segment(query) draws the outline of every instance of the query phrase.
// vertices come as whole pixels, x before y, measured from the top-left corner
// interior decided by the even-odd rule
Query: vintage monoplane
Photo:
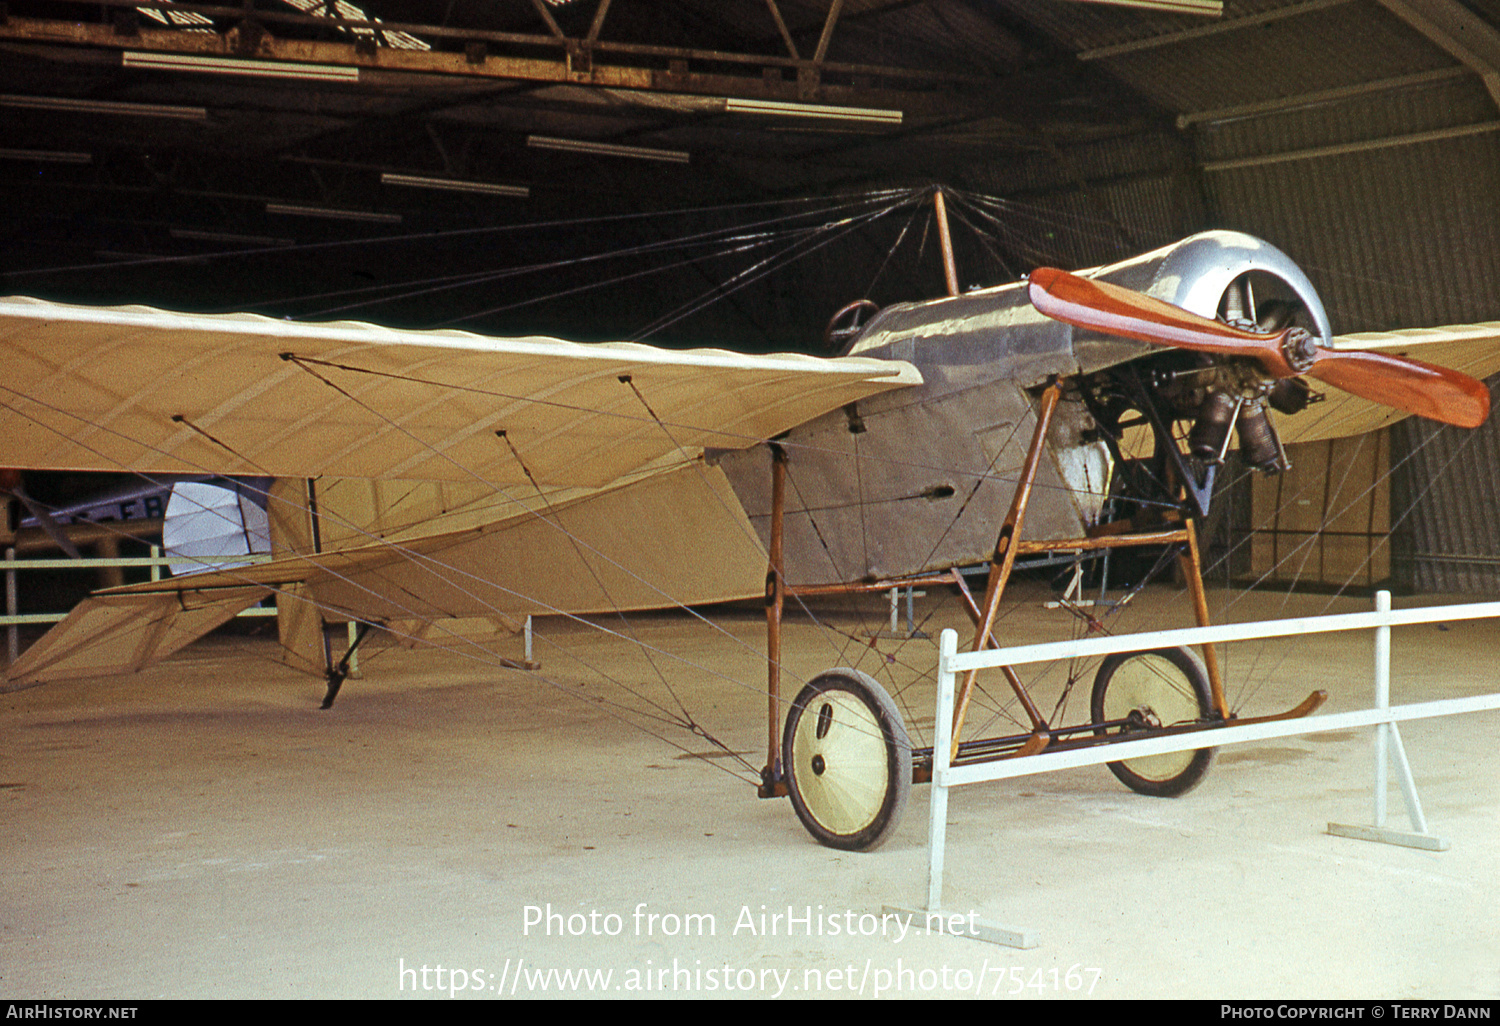
[[[852,303],[828,327],[839,357],[777,356],[394,330],[354,323],[305,324],[247,315],[185,315],[141,307],[85,308],[28,299],[0,300],[0,432],[17,468],[268,477],[274,561],[107,590],[85,601],[6,671],[9,686],[140,669],[273,594],[288,660],[328,676],[327,707],[349,667],[327,643],[330,620],[438,636],[458,618],[628,611],[766,597],[769,737],[760,794],[789,796],[806,828],[825,845],[869,850],[894,831],[912,783],[930,772],[931,750],[912,745],[894,702],[872,677],[843,667],[815,676],[790,703],[780,696],[780,622],[788,598],[938,581],[968,592],[953,567],[989,563],[986,594],[969,602],[977,648],[995,644],[995,615],[1018,556],[1151,546],[1178,553],[1199,623],[1207,620],[1196,531],[1230,449],[1267,472],[1287,465],[1282,441],[1367,432],[1408,414],[1473,428],[1488,416],[1488,389],[1468,374],[1378,350],[1339,347],[1309,279],[1279,250],[1247,235],[1212,230],[1131,260],[1075,274],[1045,268],[1018,283],[959,294],[950,269],[948,297],[883,309]],[[1030,724],[1016,736],[968,738],[954,729],[956,761],[978,761],[1169,731],[1211,730],[1232,719],[1211,648],[1113,656],[1099,669],[1085,721],[1049,724],[1016,674],[1005,675]],[[1204,776],[1211,751],[1113,765],[1124,783],[1147,794],[1179,795]],[[1487,331],[1436,333],[1423,353],[1481,375],[1500,370]],[[1307,715],[1322,701],[1317,693],[1281,716]],[[975,682],[960,689],[958,728]]]

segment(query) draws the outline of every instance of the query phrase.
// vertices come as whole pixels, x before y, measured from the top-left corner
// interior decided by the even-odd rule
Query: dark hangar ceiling
[[[652,312],[690,309],[711,292],[728,294],[727,313],[667,323],[651,339],[809,349],[808,325],[879,284],[881,302],[940,290],[936,268],[885,270],[897,241],[929,245],[917,199],[833,247],[813,231],[897,201],[833,199],[943,184],[992,199],[969,206],[966,224],[996,227],[989,240],[960,244],[970,278],[994,280],[1048,258],[1064,264],[1107,259],[1226,219],[1219,165],[1287,150],[1285,139],[1236,135],[1234,126],[1316,108],[1449,90],[1438,116],[1400,105],[1360,122],[1299,116],[1299,147],[1351,146],[1415,131],[1481,134],[1500,99],[1500,5],[1496,0],[1227,0],[1220,15],[1181,12],[1205,0],[1131,6],[1058,0],[246,0],[237,4],[46,0],[0,3],[0,168],[3,292],[65,299],[362,319],[500,332],[545,331],[576,337],[633,337],[653,325]],[[780,265],[730,225],[773,223],[784,255],[804,251],[794,273],[763,277],[757,262]],[[1056,224],[998,230],[1002,200],[1054,211]],[[696,234],[745,256],[662,250],[663,239]],[[612,293],[584,288],[611,275],[622,282]],[[701,208],[714,210],[659,219],[640,215]],[[620,250],[624,264],[580,259]]]

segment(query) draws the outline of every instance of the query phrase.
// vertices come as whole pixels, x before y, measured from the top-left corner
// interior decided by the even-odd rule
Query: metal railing
[[[240,554],[197,556],[163,555],[159,546],[151,545],[151,555],[144,557],[101,557],[17,559],[14,547],[5,549],[5,613],[0,618],[0,626],[6,626],[8,662],[13,664],[19,656],[19,626],[56,623],[68,616],[67,612],[19,613],[19,593],[18,574],[31,571],[92,570],[146,567],[150,569],[150,580],[160,580],[162,568],[175,564],[198,563],[209,565],[228,563],[247,564],[269,562],[272,557],[266,554]],[[274,607],[255,606],[240,612],[241,617],[275,616],[277,611]]]
[[[1500,617],[1500,601],[1391,611],[1389,592],[1378,592],[1375,612],[1319,616],[1083,639],[960,654],[956,632],[946,629],[941,634],[929,833],[928,912],[941,910],[949,789],[965,785],[1075,767],[1274,738],[1377,725],[1374,818],[1373,826],[1328,825],[1330,834],[1442,850],[1448,843],[1428,833],[1396,722],[1500,708],[1500,693],[1393,706],[1389,705],[1390,627],[1403,625]],[[1375,707],[1364,710],[1209,729],[957,766],[951,764],[952,727],[956,676],[970,670],[1173,647],[1365,629],[1375,630],[1374,663]],[[1387,767],[1393,755],[1414,833],[1386,829]],[[1033,934],[996,927],[994,931],[1024,940],[1000,942],[1031,946]]]

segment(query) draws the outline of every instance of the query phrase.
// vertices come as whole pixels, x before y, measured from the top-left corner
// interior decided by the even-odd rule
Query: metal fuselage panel
[[[1154,346],[1076,329],[1042,316],[1028,301],[1024,282],[937,300],[889,307],[870,323],[850,354],[910,361],[923,373],[924,385],[873,397],[800,426],[779,440],[787,455],[784,554],[787,582],[794,586],[880,579],[990,560],[1037,422],[1032,392],[1052,378],[1094,372],[1150,353]],[[1326,316],[1309,282],[1285,255],[1257,239],[1231,232],[1209,232],[1090,274],[1213,318],[1229,284],[1248,271],[1264,271],[1308,310],[1318,334],[1328,337]],[[1059,403],[1027,512],[1025,536],[1032,539],[1078,539],[1099,519],[1109,487],[1111,460],[1107,446],[1087,435],[1094,424],[1080,401]],[[771,501],[770,452],[761,446],[716,456],[763,541],[769,540]]]

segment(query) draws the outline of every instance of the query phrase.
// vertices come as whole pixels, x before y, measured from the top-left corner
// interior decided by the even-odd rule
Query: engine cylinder
[[[1216,391],[1209,394],[1202,404],[1189,435],[1190,454],[1201,460],[1217,462],[1224,451],[1230,428],[1235,420],[1239,401],[1228,393]]]
[[[1278,439],[1260,400],[1248,400],[1244,405],[1237,426],[1242,458],[1257,469],[1267,473],[1278,473],[1289,468]]]

